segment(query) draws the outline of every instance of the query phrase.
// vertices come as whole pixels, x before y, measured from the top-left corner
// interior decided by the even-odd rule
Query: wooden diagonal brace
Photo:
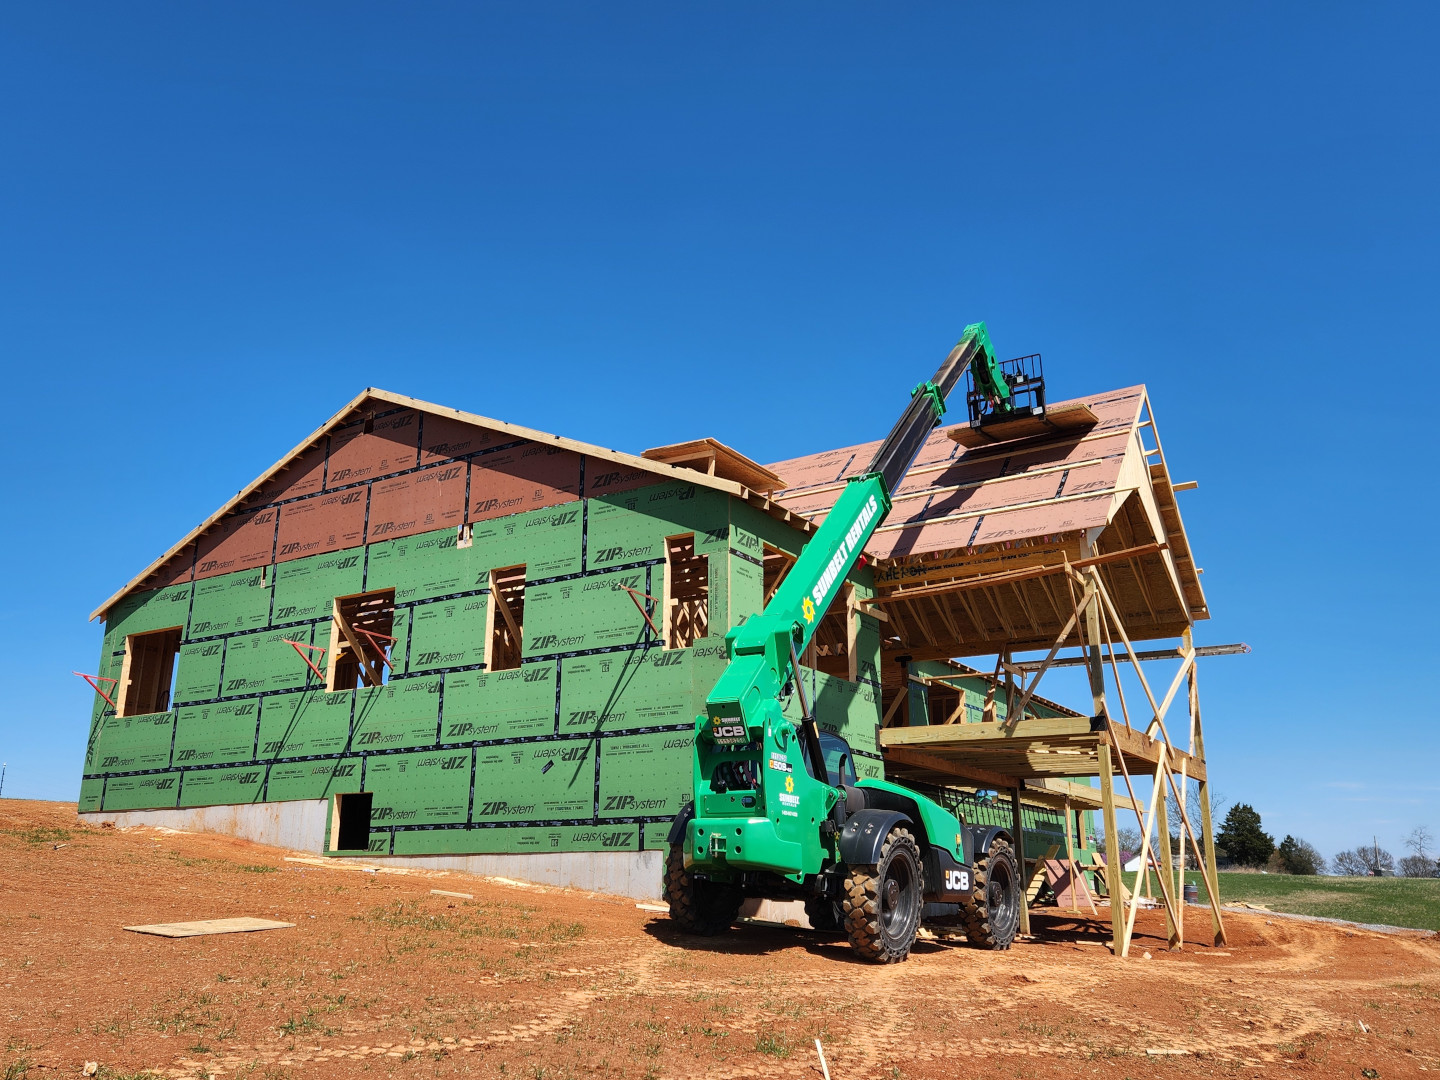
[[[371,686],[380,686],[383,682],[381,675],[365,651],[361,642],[345,618],[337,614],[334,620],[339,627],[349,646],[356,655],[357,660],[362,667],[369,681]]]

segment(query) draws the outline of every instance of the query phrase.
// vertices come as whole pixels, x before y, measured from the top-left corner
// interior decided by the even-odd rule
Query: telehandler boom
[[[1001,828],[969,826],[934,801],[901,785],[856,777],[850,748],[841,738],[820,731],[798,676],[799,659],[873,533],[890,511],[892,494],[944,413],[946,400],[968,366],[977,384],[997,368],[984,323],[971,324],[931,380],[915,387],[909,404],[864,473],[852,478],[765,608],[732,628],[726,637],[729,662],[697,718],[694,748],[694,797],[670,828],[665,888],[672,918],[687,932],[717,934],[734,922],[744,898],[801,899],[816,929],[845,931],[858,954],[881,963],[904,960],[914,942],[925,902],[958,904],[970,943],[987,948],[1008,949],[1018,928],[1020,876],[1012,838]],[[797,725],[783,714],[783,701],[798,693],[803,718]]]

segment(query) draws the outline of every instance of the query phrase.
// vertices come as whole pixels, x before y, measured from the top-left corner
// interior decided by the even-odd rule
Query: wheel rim
[[[986,890],[986,903],[993,930],[1001,932],[1007,930],[1018,915],[1013,886],[1014,880],[1011,864],[1008,859],[995,859],[990,869]]]
[[[881,923],[887,938],[893,941],[906,937],[914,915],[914,870],[908,857],[898,852],[890,861],[886,868],[884,880],[880,891]]]

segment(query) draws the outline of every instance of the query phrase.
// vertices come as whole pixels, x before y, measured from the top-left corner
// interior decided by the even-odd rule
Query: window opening
[[[795,557],[767,543],[763,545],[763,605],[767,605],[796,561]]]
[[[707,635],[709,626],[709,556],[695,552],[694,533],[666,539],[667,566],[664,595],[665,649],[687,648]]]
[[[856,624],[853,585],[847,583],[818,624],[805,658],[806,665],[829,674],[853,681],[857,678],[854,661]]]
[[[181,626],[127,636],[121,676],[120,717],[166,712],[171,705],[182,632]]]
[[[526,565],[492,570],[490,577],[489,646],[487,654],[487,670],[505,670],[518,668],[522,662]]]
[[[471,547],[473,543],[473,523],[465,523],[457,526],[457,534],[456,547],[460,549],[465,549]]]
[[[335,794],[331,825],[332,851],[363,851],[368,850],[371,825],[373,792]]]
[[[392,666],[391,649],[395,640],[393,636],[395,590],[388,589],[336,598],[333,608],[328,671],[326,685],[329,692],[383,685]]]

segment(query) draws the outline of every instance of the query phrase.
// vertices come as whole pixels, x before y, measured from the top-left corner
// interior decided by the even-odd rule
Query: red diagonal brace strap
[[[293,647],[304,662],[323,684],[326,680],[326,676],[311,660],[304,650],[320,653],[323,658],[326,648],[311,645],[288,639],[282,639]]]
[[[639,610],[655,636],[660,637],[661,633],[654,623],[649,613],[641,602],[640,596],[654,603],[661,603],[658,599],[632,587],[617,583],[614,588],[626,591]]]
[[[393,665],[386,651],[387,643],[392,645],[397,640],[393,636],[356,627],[350,627],[353,633],[367,637],[376,648],[378,657],[383,664],[394,671]]]
[[[118,686],[118,680],[116,679],[72,671],[72,674],[79,676],[84,680],[118,713],[118,707],[113,699],[96,682],[106,682],[111,684],[112,689]]]

